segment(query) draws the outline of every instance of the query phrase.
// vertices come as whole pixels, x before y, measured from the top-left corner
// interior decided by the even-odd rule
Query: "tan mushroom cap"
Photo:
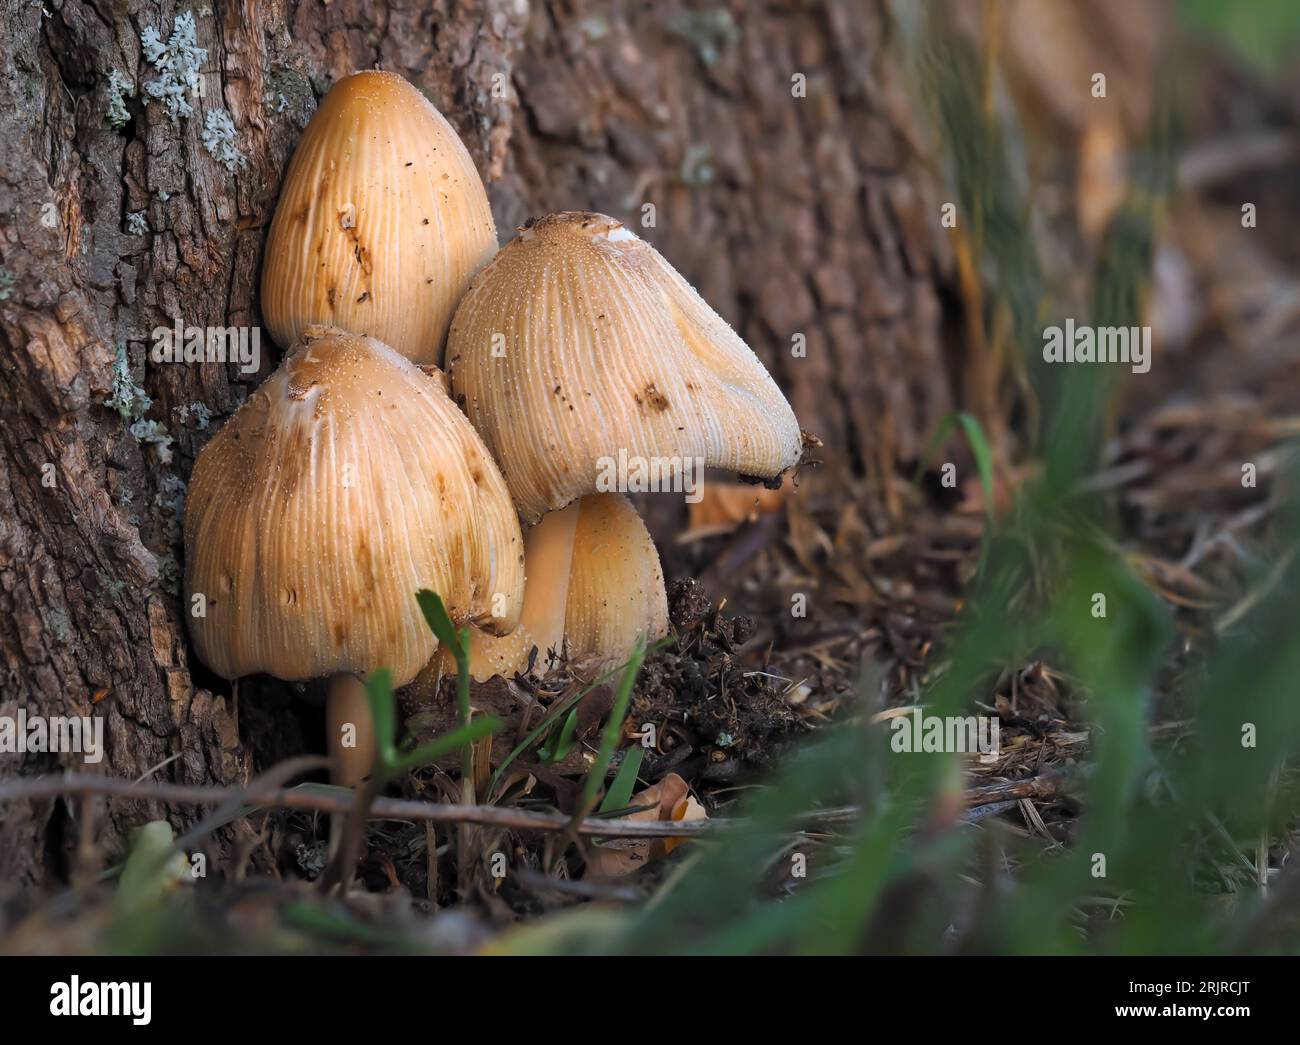
[[[440,593],[454,619],[506,633],[517,624],[523,600],[523,543],[516,515],[501,475],[477,434],[437,380],[380,342],[329,328],[309,328],[302,343],[199,454],[190,488],[185,520],[187,606],[198,593],[205,597],[207,615],[189,618],[196,651],[208,666],[227,679],[262,671],[290,681],[389,667],[398,686],[412,679],[438,645],[422,616],[414,594],[423,587]]]
[[[368,70],[344,78],[329,91],[301,137],[288,169],[266,245],[261,300],[266,325],[279,345],[295,344],[308,324],[331,324],[374,337],[416,362],[438,364],[452,313],[472,278],[497,249],[496,231],[484,188],[470,156],[452,127],[418,89],[395,73]]]
[[[658,554],[644,522],[626,497],[615,493],[585,496],[578,504],[564,621],[564,638],[570,660],[597,672],[627,660],[640,636],[653,643],[668,632],[666,588]],[[539,646],[538,668],[545,670],[547,654],[540,641],[523,624],[505,637],[494,637],[474,628],[471,633],[471,676],[482,682],[495,675],[510,676],[527,668],[530,649]],[[450,654],[440,649],[441,672],[455,673],[456,667]],[[530,589],[525,592],[525,616],[531,601],[546,593]],[[524,538],[530,549],[529,563],[537,558],[530,553],[537,528]]]
[[[610,217],[586,212],[569,212],[548,216],[523,229],[474,280],[453,320],[446,352],[453,390],[498,461],[525,523],[597,490],[597,480],[612,457],[703,459],[705,465],[769,479],[796,464],[802,450],[800,428],[783,394],[751,350],[654,248]]]

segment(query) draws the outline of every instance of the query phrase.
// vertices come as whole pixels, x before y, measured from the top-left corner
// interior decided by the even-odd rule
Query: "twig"
[[[1070,792],[1078,782],[1077,775],[1050,770],[1045,770],[1036,775],[1017,780],[997,783],[971,789],[964,794],[964,802],[967,808],[1005,801],[1016,801],[1026,799],[1044,799],[1057,797]]]
[[[157,783],[139,785],[125,779],[74,773],[0,783],[0,802],[54,797],[69,794],[93,794],[200,805],[216,805],[238,799],[242,804],[344,814],[355,807],[352,795],[338,797],[288,789],[252,790]],[[464,822],[524,830],[561,831],[569,827],[571,819],[568,815],[540,813],[497,806],[431,803],[399,799],[377,798],[371,809],[369,818],[452,823]],[[721,825],[727,821],[659,822],[588,818],[576,824],[576,834],[593,837],[683,837],[704,834],[710,824]]]
[[[1013,804],[1025,799],[1046,799],[1068,794],[1077,786],[1079,775],[1050,770],[1045,770],[1034,776],[973,788],[963,793],[963,804],[968,809],[1003,803]],[[804,814],[800,819],[802,826],[857,821],[863,813],[859,806],[840,806],[817,810]]]
[[[161,864],[176,854],[187,849],[237,816],[245,803],[244,794],[237,793],[196,825],[175,840],[170,850],[164,854]],[[329,760],[321,756],[301,756],[278,763],[246,785],[250,791],[262,792],[272,788],[278,788],[294,777],[329,765]]]
[[[88,774],[72,773],[0,782],[0,803],[77,794],[163,801],[199,805],[232,804],[345,814],[354,808],[353,796],[263,787],[227,788],[157,783],[136,783],[124,779]],[[682,838],[711,834],[744,824],[738,819],[666,822],[587,817],[576,824],[565,814],[532,812],[509,807],[434,803],[381,797],[374,800],[369,819],[443,823],[470,823],[521,830],[564,831],[572,826],[577,835],[608,838]],[[963,800],[967,808],[1027,798],[1046,799],[1068,793],[1076,783],[1076,775],[1045,770],[1036,776],[974,788],[964,793]],[[804,824],[855,820],[863,814],[858,806],[845,806],[813,811],[799,818]]]
[[[1177,167],[1177,177],[1181,186],[1190,189],[1200,189],[1239,176],[1283,166],[1291,162],[1296,154],[1300,139],[1288,131],[1273,132],[1256,132],[1216,138],[1189,150],[1180,158]]]

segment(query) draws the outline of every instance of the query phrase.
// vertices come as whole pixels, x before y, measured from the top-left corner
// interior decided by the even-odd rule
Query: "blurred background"
[[[684,781],[709,819],[736,818],[727,835],[638,856],[638,871],[599,882],[532,833],[503,831],[491,840],[523,874],[457,877],[448,832],[393,820],[376,827],[361,873],[367,892],[327,903],[309,889],[320,868],[321,817],[279,810],[213,824],[198,844],[216,869],[198,886],[153,872],[127,904],[116,885],[139,824],[166,820],[169,840],[200,818],[194,806],[143,799],[39,798],[0,805],[5,950],[394,950],[1027,953],[1296,951],[1300,928],[1297,542],[1291,443],[1300,428],[1300,177],[1300,6],[1194,0],[660,2],[220,4],[195,13],[204,89],[195,106],[228,108],[248,164],[233,176],[201,158],[198,130],[128,96],[123,120],[106,122],[114,71],[141,68],[140,28],[170,25],[186,5],[0,2],[7,30],[0,101],[0,337],[10,366],[1,384],[0,709],[105,715],[113,774],[193,785],[234,784],[324,744],[306,693],[266,678],[241,689],[241,706],[189,656],[176,585],[184,486],[198,449],[280,360],[272,345],[257,374],[144,366],[147,332],[160,323],[256,324],[260,250],[289,157],[321,94],[354,68],[391,68],[418,84],[459,130],[484,176],[503,243],[526,218],[581,207],[618,217],[655,245],[756,350],[822,446],[779,492],[710,482],[700,505],[658,496],[641,501],[664,560],[677,646],[651,655],[632,695],[632,719],[665,723],[641,782]],[[1002,735],[998,758],[895,753],[889,723],[918,704],[934,715],[995,715]],[[1151,368],[1044,362],[1043,331],[1066,323],[1150,328]],[[164,435],[142,439],[102,405],[126,366]],[[522,808],[570,810],[576,770],[560,763],[511,800]],[[62,769],[57,755],[0,762],[5,779]],[[440,798],[447,774],[433,770],[401,784],[404,797]],[[39,465],[54,458],[71,497],[53,499],[39,487]]]

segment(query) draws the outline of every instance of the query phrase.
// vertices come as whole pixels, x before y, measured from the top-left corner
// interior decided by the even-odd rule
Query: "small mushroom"
[[[652,641],[668,633],[667,599],[662,568],[655,545],[642,519],[628,499],[620,494],[599,494],[582,497],[574,536],[563,635],[574,660],[591,659],[603,666],[624,661],[632,652],[639,636]]]
[[[352,722],[362,734],[370,727],[363,693],[355,677],[388,666],[396,686],[411,680],[433,655],[438,643],[424,621],[414,594],[423,587],[439,592],[454,619],[502,634],[517,626],[523,598],[523,545],[517,518],[500,472],[471,425],[448,397],[441,382],[378,341],[330,328],[309,327],[301,344],[206,445],[196,461],[185,514],[186,595],[195,650],[212,671],[230,680],[261,671],[286,680],[332,679],[328,695],[331,741],[340,780],[351,785],[368,770],[372,747],[339,748],[339,723]]]
[[[526,587],[520,627],[501,638],[471,629],[470,673],[481,682],[495,675],[509,676],[526,669],[531,649],[536,646],[544,664],[548,651],[566,645],[570,658],[597,672],[626,661],[640,636],[652,641],[667,633],[667,598],[660,560],[647,528],[629,500],[620,494],[594,494],[547,516],[526,535]],[[449,653],[440,650],[439,672],[453,673],[456,667]]]
[[[364,71],[344,78],[329,91],[300,139],[287,172],[266,245],[261,301],[265,323],[278,344],[294,344],[308,324],[331,324],[379,339],[415,362],[438,364],[452,313],[474,274],[491,258],[498,242],[485,190],[469,154],[452,127],[419,90],[394,72]]]

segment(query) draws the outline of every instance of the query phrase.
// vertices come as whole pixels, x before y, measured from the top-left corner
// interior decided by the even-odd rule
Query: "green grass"
[[[1178,629],[1172,613],[1130,570],[1113,501],[1080,491],[1079,482],[1099,468],[1107,415],[1120,389],[1106,367],[1054,368],[1041,363],[1041,328],[1054,309],[1029,230],[1030,206],[1018,189],[1005,131],[980,109],[978,56],[936,26],[924,28],[922,64],[933,90],[932,109],[948,147],[952,189],[969,221],[991,308],[1004,309],[1042,423],[1024,434],[1041,467],[1003,520],[989,518],[983,557],[958,628],[938,656],[942,666],[919,699],[933,715],[970,714],[1003,669],[1045,655],[1070,678],[1091,735],[1075,836],[1065,846],[1013,835],[992,823],[953,825],[945,813],[960,782],[959,754],[893,754],[883,727],[842,724],[823,730],[738,808],[744,824],[721,839],[699,841],[646,908],[626,910],[595,924],[585,909],[518,933],[504,949],[668,953],[1226,953],[1300,951],[1300,876],[1293,870],[1262,890],[1253,864],[1256,845],[1296,827],[1300,798],[1290,766],[1300,751],[1300,572],[1291,553],[1300,541],[1300,510],[1293,504],[1274,516],[1270,559],[1255,579],[1259,598],[1225,635],[1209,634],[1176,694],[1164,689]],[[1099,325],[1137,325],[1151,266],[1156,216],[1169,189],[1174,123],[1166,110],[1138,151],[1134,190],[1104,236],[1091,277],[1090,315],[1076,318]],[[801,813],[845,803],[862,810],[858,822],[828,842],[801,829]],[[979,425],[954,413],[935,436],[938,443],[960,422],[992,505],[991,454]],[[1152,741],[1158,693],[1178,699],[1187,719],[1183,742]],[[806,878],[791,875],[801,854],[809,864]],[[1294,473],[1279,488],[1300,489]]]

